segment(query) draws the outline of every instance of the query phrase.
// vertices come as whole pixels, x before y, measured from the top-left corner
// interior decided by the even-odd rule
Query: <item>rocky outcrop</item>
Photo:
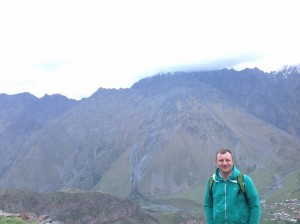
[[[152,224],[157,224],[158,222],[152,215],[145,210],[142,209],[136,204],[131,201],[125,199],[121,199],[107,194],[96,192],[69,191],[49,193],[38,193],[19,190],[2,190],[0,193],[0,208],[7,217],[20,217],[24,220],[28,220],[37,221],[41,224],[54,223],[54,221],[66,224],[87,224],[96,223],[100,224],[109,223],[139,224],[143,223]]]

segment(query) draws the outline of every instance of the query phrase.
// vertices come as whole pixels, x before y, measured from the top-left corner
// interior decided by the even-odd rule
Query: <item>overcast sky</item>
[[[100,88],[128,88],[142,78],[160,72],[191,67],[199,69],[211,69],[230,68],[239,69],[257,67],[267,72],[288,64],[296,64],[300,62],[300,13],[297,0],[253,0],[249,1],[237,0],[79,0],[0,0],[0,93],[14,94],[28,91],[38,97],[48,94],[60,93],[70,98],[78,99],[88,97]]]

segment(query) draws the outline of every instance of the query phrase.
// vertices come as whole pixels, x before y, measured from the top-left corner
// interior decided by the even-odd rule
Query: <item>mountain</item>
[[[252,176],[262,195],[268,192],[278,178],[282,178],[290,172],[299,169],[300,127],[300,104],[299,100],[300,78],[298,69],[289,67],[281,71],[266,73],[256,68],[239,71],[225,69],[216,71],[200,72],[178,72],[159,74],[141,80],[128,89],[105,89],[101,88],[90,97],[79,101],[74,101],[55,95],[37,99],[28,94],[8,95],[0,95],[1,115],[0,158],[0,188],[17,188],[39,192],[50,192],[73,188],[89,191],[100,191],[124,197],[158,200],[176,197],[200,201],[208,177],[215,169],[214,159],[216,150],[220,148],[230,148],[234,152],[238,168]],[[9,102],[19,107],[3,106],[3,102]]]
[[[50,96],[46,94],[43,98],[38,98],[29,93],[23,93],[14,95],[0,94],[0,156],[1,160],[0,171],[0,179],[13,167],[15,163],[18,163],[26,153],[24,145],[33,133],[37,132],[49,122],[51,122],[63,113],[73,106],[77,104],[77,102],[69,99],[64,96],[58,94]]]

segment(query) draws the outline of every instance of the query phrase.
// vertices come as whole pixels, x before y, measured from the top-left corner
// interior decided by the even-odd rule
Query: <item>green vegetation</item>
[[[296,198],[300,198],[300,169],[298,169],[286,175],[283,181],[283,185],[282,186],[278,191],[271,194],[270,195],[266,200],[270,202],[275,202],[282,201],[287,199]]]
[[[161,214],[157,214],[156,217],[159,221],[162,224],[166,224],[183,223],[185,221],[187,221],[181,216],[179,215],[181,214],[175,213],[159,213]]]
[[[299,202],[300,194],[300,168],[285,175],[282,179],[282,186],[274,192],[272,192],[263,199],[265,199],[265,203],[263,207],[262,214],[262,219],[263,219],[261,223],[264,224],[274,223],[274,217],[277,223],[291,223],[287,218],[296,217],[300,214],[295,212],[299,210],[300,206]],[[279,218],[275,218],[275,214],[278,214]]]
[[[31,222],[22,220],[21,218],[15,217],[9,217],[9,218],[2,215],[0,215],[0,224],[33,224],[37,222]]]
[[[126,198],[130,192],[130,170],[129,165],[127,162],[129,157],[128,152],[126,152],[114,163],[109,171],[107,171],[103,177],[102,175],[101,181],[94,187],[93,191],[102,191],[122,198]]]
[[[181,192],[178,193],[173,195],[172,197],[185,199],[190,200],[197,202],[198,202],[202,203],[204,199],[205,186],[203,185],[196,185],[198,186],[193,186],[189,188],[189,190]]]

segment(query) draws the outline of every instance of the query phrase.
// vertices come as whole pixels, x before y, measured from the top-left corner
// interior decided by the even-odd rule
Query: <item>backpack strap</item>
[[[240,172],[237,178],[237,182],[239,186],[239,188],[241,192],[244,196],[247,204],[248,202],[248,200],[246,191],[244,181],[244,176],[242,172]],[[213,174],[211,177],[210,175],[209,182],[209,192],[212,199],[213,199],[212,192],[213,182],[214,184]]]
[[[209,182],[209,192],[212,199],[213,199],[212,193],[212,189],[214,181],[214,175],[212,175],[211,177],[210,175]]]
[[[246,200],[247,204],[248,202],[248,200],[246,191],[244,181],[244,176],[242,172],[240,172],[237,178],[237,183],[238,181],[239,188],[241,192],[244,196]]]

